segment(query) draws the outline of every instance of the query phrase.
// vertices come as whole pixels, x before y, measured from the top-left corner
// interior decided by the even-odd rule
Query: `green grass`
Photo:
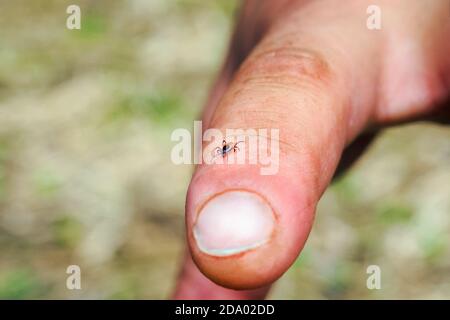
[[[47,169],[41,169],[34,172],[33,179],[34,185],[37,195],[48,198],[56,195],[60,188],[62,184],[62,180],[54,171]]]
[[[328,277],[328,281],[325,283],[324,290],[324,295],[331,299],[338,298],[343,298],[350,287],[352,278],[352,273],[349,267],[345,263],[341,263],[336,265],[333,273]]]
[[[381,204],[376,210],[377,216],[378,221],[385,225],[400,224],[405,224],[411,221],[414,213],[412,209],[405,204],[400,202],[389,202]]]
[[[176,93],[163,91],[165,92],[150,93],[138,92],[125,95],[120,98],[119,102],[106,116],[107,121],[114,121],[127,120],[135,118],[146,119],[154,124],[166,124],[174,119],[181,117],[188,111],[183,107],[184,105],[182,97]]]
[[[447,239],[445,235],[441,233],[436,233],[434,234],[427,234],[421,242],[421,247],[423,251],[425,258],[428,263],[432,265],[436,263],[440,258],[444,256],[448,246]]]
[[[336,180],[332,185],[332,190],[334,190],[339,198],[346,202],[351,203],[355,202],[358,197],[358,184],[355,178],[350,174],[346,174]]]
[[[78,38],[82,40],[91,41],[95,41],[104,35],[107,31],[107,20],[104,16],[99,13],[94,11],[90,11],[86,12],[82,8],[81,21],[81,29],[77,30],[68,30],[72,34]]]
[[[78,244],[82,237],[82,226],[79,221],[71,217],[67,216],[63,216],[55,221],[52,226],[53,232],[53,237],[56,243],[60,246],[66,248],[73,248]]]
[[[10,148],[9,139],[2,139],[0,136],[0,201],[1,201],[6,198],[7,192],[6,162],[10,152]]]
[[[16,270],[12,270],[5,273],[0,273],[0,299],[25,299],[30,298],[34,296],[41,291],[42,286],[31,270],[25,269],[20,269]]]

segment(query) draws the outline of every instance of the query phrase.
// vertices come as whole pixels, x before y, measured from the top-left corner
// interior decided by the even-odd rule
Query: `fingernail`
[[[205,253],[216,256],[227,256],[246,251],[260,246],[268,241],[274,228],[274,214],[269,204],[261,197],[254,193],[245,191],[228,191],[212,198],[205,204],[199,213],[193,229],[193,232],[198,248]]]

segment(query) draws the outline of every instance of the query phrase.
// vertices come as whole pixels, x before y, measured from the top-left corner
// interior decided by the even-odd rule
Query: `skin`
[[[279,1],[253,0],[245,2],[240,12],[229,53],[211,93],[202,117],[204,128],[280,128],[280,169],[276,176],[262,176],[255,165],[227,166],[201,165],[197,167],[190,184],[186,202],[187,251],[173,297],[179,299],[259,299],[265,297],[272,283],[288,269],[301,251],[312,227],[317,202],[335,175],[345,169],[360,155],[379,129],[384,126],[424,119],[436,119],[442,122],[449,122],[448,100],[450,89],[450,40],[450,14],[450,2],[446,0],[377,0],[382,12],[382,30],[370,30],[366,27],[367,7],[373,3],[365,0]],[[218,193],[237,189],[244,189],[266,197],[276,215],[276,227],[269,241],[260,247],[228,257],[216,257],[205,254],[198,249],[191,232],[199,210],[206,200]]]

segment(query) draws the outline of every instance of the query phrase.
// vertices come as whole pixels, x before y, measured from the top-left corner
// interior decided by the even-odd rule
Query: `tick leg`
[[[214,157],[211,159],[214,159],[219,156],[222,155],[222,148],[218,147],[216,147],[212,153],[212,157]]]

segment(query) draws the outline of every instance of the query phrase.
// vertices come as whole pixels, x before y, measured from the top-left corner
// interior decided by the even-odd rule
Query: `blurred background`
[[[170,133],[177,128],[193,129],[193,120],[199,119],[202,106],[224,56],[239,1],[232,0],[34,1],[0,1],[0,298],[16,299],[81,298],[165,299],[170,295],[175,282],[184,242],[184,199],[193,167],[172,164]],[[450,298],[450,128],[421,123],[387,130],[378,138],[364,157],[329,189],[320,203],[314,229],[301,256],[275,286],[269,299],[333,299]],[[80,265],[82,290],[67,290],[66,285],[66,267],[72,264]],[[81,30],[68,30],[66,9],[71,3],[81,6]],[[373,264],[381,266],[381,290],[368,290],[366,268]]]

